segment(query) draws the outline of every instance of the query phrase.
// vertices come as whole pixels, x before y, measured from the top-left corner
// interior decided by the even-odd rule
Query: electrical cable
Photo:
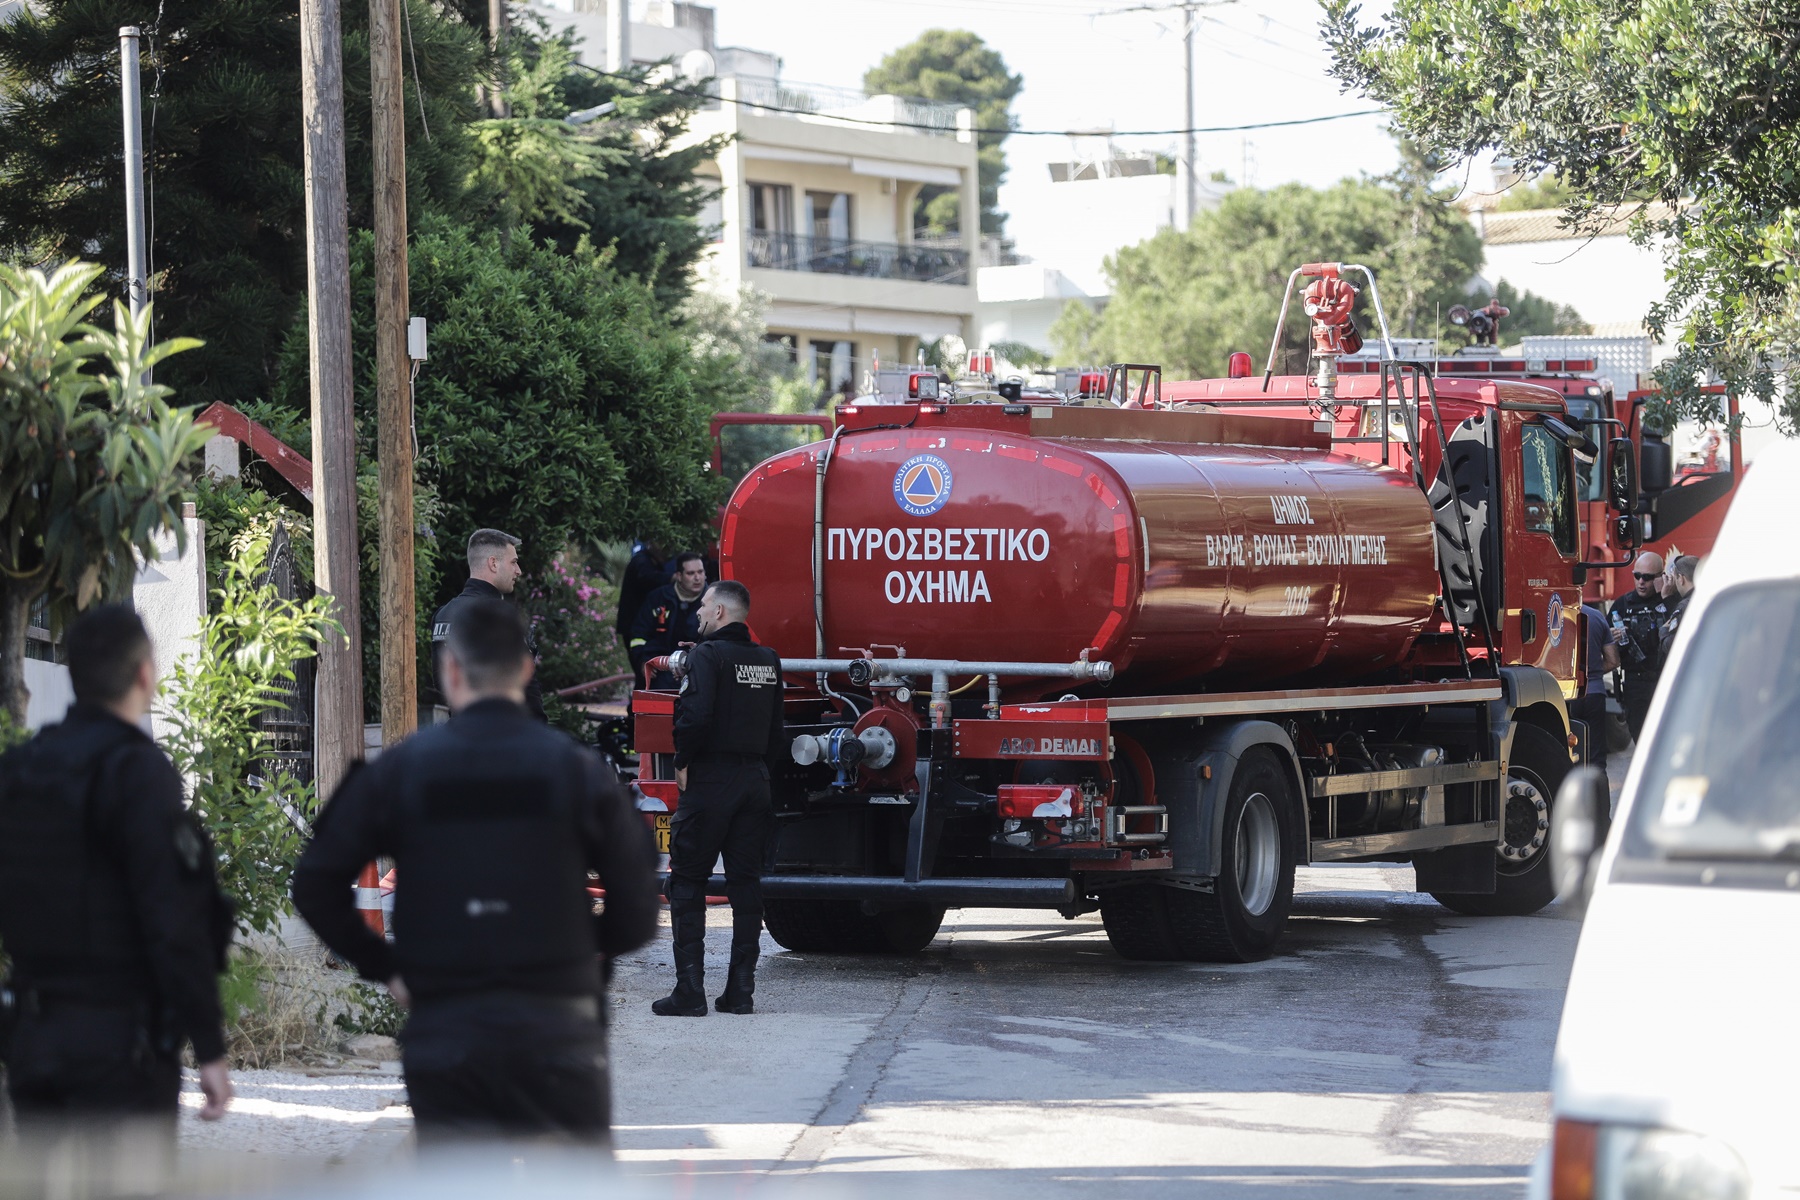
[[[739,99],[727,99],[702,90],[663,85],[658,91],[758,109],[762,111],[828,118],[834,122],[888,129],[917,129],[943,133],[953,132],[946,126],[924,123],[857,118],[818,112],[814,110],[765,104]],[[1360,117],[1386,114],[1386,108],[1377,108],[1309,117],[1221,126],[1143,130],[1108,131],[1109,137],[1164,136],[1239,132],[1284,127],[1302,126]],[[1052,136],[1061,137],[1082,136],[1084,131],[1069,129],[993,129],[976,126],[969,131],[980,136]],[[636,83],[644,82],[637,76],[607,71],[585,64],[575,64],[596,75]]]
[[[411,60],[416,93],[424,136],[428,143],[433,140],[427,120],[421,79],[416,56],[416,50],[410,18],[410,0],[399,0],[404,20],[409,56]]]

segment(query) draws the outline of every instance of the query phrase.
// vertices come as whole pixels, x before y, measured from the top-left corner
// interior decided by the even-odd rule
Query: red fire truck
[[[1617,397],[1612,380],[1596,378],[1597,361],[1591,358],[1533,358],[1501,355],[1491,346],[1476,345],[1457,354],[1426,360],[1438,378],[1471,377],[1524,381],[1552,388],[1564,396],[1570,417],[1600,448],[1592,462],[1578,461],[1579,522],[1586,556],[1592,561],[1619,563],[1614,567],[1589,571],[1583,598],[1591,602],[1611,601],[1631,588],[1630,561],[1607,504],[1604,485],[1610,443],[1614,437],[1628,437],[1642,464],[1640,509],[1643,548],[1669,559],[1676,554],[1707,555],[1711,550],[1743,471],[1736,397],[1727,396],[1728,433],[1708,433],[1700,460],[1677,472],[1671,469],[1671,449],[1666,439],[1645,429],[1644,412],[1654,390],[1634,388]],[[1360,356],[1339,362],[1341,375],[1379,373],[1380,359]]]
[[[1546,854],[1551,803],[1583,733],[1564,706],[1582,685],[1576,615],[1584,571],[1575,456],[1597,451],[1556,390],[1513,380],[1442,378],[1405,363],[1339,379],[1352,273],[1375,285],[1365,268],[1309,263],[1288,284],[1308,275],[1317,375],[1220,379],[1164,386],[1156,369],[1116,367],[1104,400],[889,403],[840,407],[830,438],[765,460],[738,484],[721,525],[721,572],[752,590],[754,630],[783,655],[791,752],[773,778],[778,829],[765,916],[772,936],[797,951],[912,951],[929,944],[949,906],[1011,906],[1100,913],[1112,944],[1128,958],[1245,961],[1270,954],[1289,912],[1296,866],[1322,862],[1412,862],[1419,887],[1461,913],[1528,913],[1553,898]],[[634,700],[644,793],[673,810],[672,694],[639,692]],[[1636,456],[1628,440],[1613,440],[1606,481],[1616,521],[1637,508]],[[1313,414],[1300,420],[1266,411],[1275,403]]]

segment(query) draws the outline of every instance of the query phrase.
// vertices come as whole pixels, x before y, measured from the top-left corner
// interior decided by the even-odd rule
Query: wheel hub
[[[1542,790],[1532,781],[1515,777],[1508,780],[1508,791],[1503,818],[1503,833],[1496,852],[1502,862],[1516,865],[1529,861],[1542,852],[1547,840],[1549,829],[1549,804]]]
[[[1246,910],[1259,917],[1273,905],[1280,874],[1280,834],[1273,803],[1264,793],[1256,792],[1247,798],[1239,816],[1237,834],[1237,880],[1239,896]]]

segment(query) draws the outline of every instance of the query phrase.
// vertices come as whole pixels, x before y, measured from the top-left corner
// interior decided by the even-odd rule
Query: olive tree
[[[99,266],[72,262],[51,273],[0,264],[0,709],[23,723],[29,695],[23,676],[27,622],[39,598],[48,599],[51,620],[59,624],[94,603],[127,596],[138,567],[138,556],[154,553],[154,536],[169,528],[181,533],[178,504],[193,478],[194,457],[206,438],[188,413],[173,409],[164,401],[171,389],[145,382],[148,371],[169,356],[198,344],[189,338],[149,344],[149,310],[135,316],[115,302],[110,331],[88,320],[105,296],[89,289],[102,272]]]
[[[1719,421],[1719,398],[1700,387],[1715,372],[1733,392],[1777,403],[1778,420],[1791,433],[1800,426],[1800,172],[1793,167],[1800,148],[1800,7],[1761,0],[1549,0],[1510,4],[1481,0],[1395,0],[1367,19],[1356,0],[1323,0],[1323,33],[1342,83],[1388,105],[1404,134],[1458,163],[1491,149],[1505,153],[1525,173],[1552,171],[1571,224],[1581,230],[1600,230],[1624,212],[1639,242],[1664,248],[1667,295],[1647,298],[1646,325],[1656,334],[1681,329],[1682,352],[1657,372],[1674,413]]]

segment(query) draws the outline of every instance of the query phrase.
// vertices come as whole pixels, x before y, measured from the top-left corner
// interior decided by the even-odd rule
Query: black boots
[[[732,948],[726,989],[715,1001],[715,1011],[746,1016],[754,1012],[755,972],[760,950],[761,918],[758,912],[753,924],[734,913],[734,924]]]
[[[708,1012],[704,990],[704,954],[705,910],[672,914],[673,948],[677,979],[676,987],[669,996],[653,1002],[652,1010],[658,1016],[704,1016]]]

